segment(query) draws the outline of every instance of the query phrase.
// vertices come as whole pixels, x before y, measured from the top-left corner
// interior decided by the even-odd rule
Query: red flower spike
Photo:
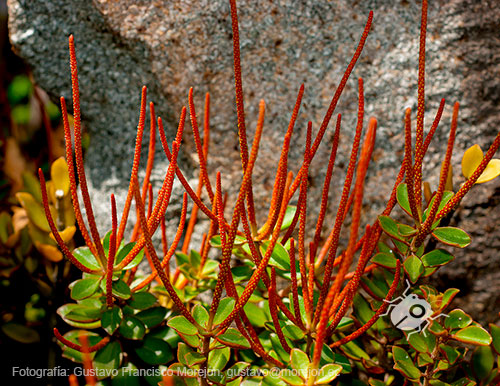
[[[365,139],[361,153],[356,175],[356,180],[354,188],[355,193],[349,240],[344,260],[341,262],[338,274],[325,299],[324,306],[320,309],[319,320],[317,328],[317,337],[313,357],[313,366],[318,366],[324,341],[326,336],[326,331],[330,308],[339,291],[345,275],[352,261],[358,234],[358,229],[360,221],[364,182],[374,146],[377,122],[375,118],[370,118]]]
[[[361,78],[358,79],[359,96],[357,124],[350,157],[343,189],[338,208],[334,226],[331,232],[332,236],[327,259],[325,266],[323,285],[322,286],[314,319],[317,320],[320,310],[322,310],[324,301],[328,292],[334,262],[342,226],[350,189],[352,184],[361,136],[363,124],[364,112],[364,101],[363,82]]]
[[[175,142],[172,145],[172,160],[169,165],[163,184],[158,194],[158,198],[153,210],[150,220],[147,221],[150,232],[155,232],[160,222],[160,218],[164,216],[167,209],[172,191],[173,182],[175,175],[175,170],[177,167],[177,158],[179,147],[179,143]],[[121,270],[132,261],[146,244],[146,240],[143,234],[129,253],[115,269],[116,271]],[[182,119],[181,121],[183,125]]]
[[[272,319],[274,325],[281,345],[284,350],[289,354],[291,353],[291,349],[288,344],[286,340],[280,325],[277,311],[276,300],[277,295],[276,290],[276,276],[275,269],[273,266],[271,269],[271,285],[269,289],[269,306]]]
[[[198,323],[194,319],[181,300],[178,296],[166,275],[162,267],[153,245],[145,216],[144,206],[141,199],[137,178],[133,180],[134,197],[138,208],[139,220],[141,225],[143,236],[146,246],[148,252],[154,265],[154,267],[170,297],[175,305],[183,316],[191,322],[195,326],[199,327]]]
[[[207,167],[206,156],[203,149],[202,145],[198,126],[193,98],[193,88],[191,87],[189,91],[188,102],[189,109],[192,129],[193,131],[193,135],[199,160],[200,170],[200,175],[206,188],[208,194],[211,201],[213,200],[214,195],[210,181],[208,176]]]
[[[117,227],[117,218],[116,203],[115,199],[114,194],[111,194],[112,223],[112,231],[110,236],[109,245],[106,276],[106,301],[108,307],[112,307],[113,303],[112,290],[112,280],[114,260],[117,247],[116,241]]]
[[[417,112],[416,135],[416,154],[422,153],[424,130],[425,102],[425,47],[427,23],[427,13],[428,5],[427,0],[422,0],[421,17],[420,42],[419,53],[418,76],[418,93]],[[422,171],[421,164],[419,164],[419,169],[414,171],[417,176],[418,174],[418,179],[419,185],[415,187],[416,206],[420,208],[422,203],[422,192],[421,188]]]
[[[412,155],[411,132],[411,109],[407,108],[405,111],[405,144],[404,149],[405,153],[404,158],[406,173],[406,182],[408,186],[408,199],[411,212],[413,218],[417,226],[421,225],[420,224],[420,215],[419,206],[418,208],[414,191],[414,176],[412,162]]]
[[[305,228],[306,222],[307,202],[308,172],[311,159],[310,157],[311,145],[311,140],[312,122],[308,122],[306,138],[306,147],[304,155],[304,162],[303,160],[304,171],[300,187],[299,199],[298,200],[299,222],[298,248],[299,258],[299,269],[300,269],[305,309],[308,319],[311,315],[312,311],[312,294],[308,292],[305,252]]]
[[[304,85],[302,84],[299,90],[297,98],[283,143],[281,153],[275,178],[271,202],[269,210],[268,218],[261,231],[258,240],[264,240],[271,232],[276,222],[279,212],[279,205],[281,205],[283,194],[283,190],[287,176],[287,169],[288,157],[290,146],[290,142],[293,131],[299,111],[304,91]]]
[[[181,249],[183,253],[187,253],[190,243],[194,228],[197,220],[197,216],[199,207],[194,202],[191,212],[190,218],[184,239],[184,241]],[[196,196],[201,200],[202,189],[203,187],[203,182],[201,173],[198,180],[198,184],[196,192]]]
[[[77,377],[75,376],[77,375],[71,374],[68,379],[69,385],[72,386],[79,386]]]
[[[54,328],[53,331],[55,336],[60,342],[68,347],[77,351],[82,352],[82,346],[74,343],[68,340],[62,336],[59,332],[57,328]],[[87,352],[90,353],[97,351],[104,347],[109,342],[110,338],[108,337],[104,337],[104,338],[94,345],[89,347],[88,348]]]
[[[97,383],[96,375],[92,372],[93,368],[92,360],[89,354],[89,344],[87,336],[80,332],[78,338],[82,345],[82,354],[83,364],[85,371],[85,377],[86,385],[91,386],[95,386]]]
[[[282,205],[282,209],[278,218],[277,224],[273,231],[273,235],[270,242],[265,255],[249,280],[246,287],[231,313],[220,325],[218,329],[219,332],[225,331],[230,325],[239,311],[242,309],[249,299],[263,275],[270,259],[273,250],[279,237],[281,226],[283,222],[286,210],[286,205]],[[284,202],[289,201],[286,193],[285,197]]]
[[[414,178],[415,183],[414,184],[415,195],[418,196],[418,192],[421,192],[422,188],[422,165],[423,159],[426,153],[428,148],[437,128],[441,118],[445,103],[445,99],[443,98],[440,103],[439,107],[432,125],[428,133],[425,138],[424,142],[420,150],[415,153]],[[418,207],[422,207],[421,200]],[[418,205],[418,199],[417,202]]]
[[[332,146],[325,178],[322,194],[321,204],[314,236],[314,245],[318,247],[320,240],[322,227],[324,222],[325,215],[327,207],[329,190],[338,147],[339,141],[341,121],[341,114],[338,114],[336,124],[336,126],[333,138]],[[315,253],[311,253],[312,260],[315,256]]]
[[[163,253],[164,257],[161,263],[161,268],[166,271],[167,277],[170,278],[169,265],[170,259],[174,254],[180,241],[184,229],[187,211],[187,195],[186,192],[183,196],[183,202],[179,224],[173,241],[169,249],[166,243],[166,235],[164,236],[165,222],[163,217],[162,224],[162,234]],[[158,273],[155,268],[153,271],[146,279],[133,288],[132,287],[132,292],[135,292],[143,288],[150,283],[157,277]],[[165,238],[165,242],[163,242],[164,237]],[[171,281],[175,283],[175,280]]]
[[[297,326],[303,330],[306,329],[302,321],[299,304],[298,295],[298,289],[297,278],[295,252],[295,242],[292,237],[290,240],[290,249],[289,253],[290,259],[290,269],[292,285],[292,293],[293,307]]]
[[[435,220],[436,215],[443,196],[447,179],[451,161],[456,133],[458,116],[459,104],[457,101],[454,106],[450,130],[446,153],[445,154],[445,158],[442,165],[440,179],[437,191],[435,195],[434,202],[421,229],[418,234],[415,243],[417,248],[423,241],[426,236],[430,233],[431,227]]]
[[[134,155],[128,191],[119,227],[117,239],[119,244],[122,241],[126,226],[130,209],[132,198],[132,179],[138,175],[139,166],[142,146],[143,132],[144,132],[146,113],[146,99],[147,91],[145,86],[143,86],[141,94],[141,105],[135,145]]]
[[[338,102],[353,69],[360,56],[367,38],[373,19],[373,11],[370,11],[365,27],[357,47],[353,56],[343,75],[343,76],[335,92],[331,102],[312,146],[311,159],[313,159],[321,142],[330,120],[334,112]],[[298,173],[292,187],[290,196],[292,196],[299,187],[302,170],[302,168]]]
[[[217,216],[199,199],[194,191],[187,181],[181,170],[177,167],[175,172],[179,180],[190,197],[193,201],[203,212],[207,217],[214,221],[217,221]],[[158,120],[158,125],[160,136],[160,138],[164,152],[166,155],[170,163],[171,161],[172,155],[169,149],[162,121],[160,117]],[[182,109],[185,115],[185,108]]]
[[[364,325],[359,329],[351,334],[330,345],[331,349],[332,348],[338,347],[357,338],[369,329],[378,319],[380,315],[384,313],[388,306],[388,302],[383,302],[377,310],[372,318]],[[401,263],[398,259],[396,262],[396,269],[394,279],[389,290],[385,299],[387,301],[391,299],[395,292],[399,282],[401,269]]]
[[[45,178],[41,169],[39,169],[38,172],[41,188],[42,197],[42,201],[46,217],[50,228],[55,240],[65,256],[67,257],[70,262],[83,272],[95,274],[99,274],[100,271],[90,269],[81,264],[73,255],[66,245],[62,239],[56,226],[53,219],[49,206],[48,198],[47,194]]]
[[[83,200],[91,235],[97,250],[97,258],[104,267],[106,259],[97,228],[89,195],[84,167],[82,150],[81,129],[81,121],[80,110],[79,93],[78,76],[76,56],[73,35],[70,35],[69,40],[69,44],[70,60],[73,103],[74,129],[75,143],[75,155],[79,181]]]
[[[246,170],[248,159],[248,147],[246,133],[245,118],[243,98],[242,81],[240,56],[239,33],[236,0],[230,0],[231,16],[232,25],[234,69],[236,103],[238,127],[238,134],[240,146],[240,152],[243,169],[244,172]]]
[[[73,153],[71,135],[66,104],[65,100],[62,96],[60,99],[63,123],[65,138],[66,161],[68,168],[68,172],[70,183],[70,189],[72,198],[72,202],[76,220],[86,244],[94,256],[97,256],[97,251],[93,242],[89,234],[81,212],[79,202],[77,190],[77,185],[74,167]]]
[[[148,151],[148,156],[145,175],[142,188],[142,198],[144,203],[145,201],[146,195],[148,187],[150,184],[150,178],[152,171],[154,163],[155,150],[156,142],[156,118],[154,106],[153,102],[150,102],[150,135]]]

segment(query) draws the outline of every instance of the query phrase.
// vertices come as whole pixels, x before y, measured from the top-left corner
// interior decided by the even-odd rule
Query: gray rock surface
[[[103,227],[109,227],[109,193],[114,192],[123,199],[132,158],[141,86],[146,84],[159,114],[167,121],[168,135],[172,139],[181,107],[187,104],[187,90],[194,86],[198,116],[202,117],[204,93],[209,91],[212,97],[211,120],[212,131],[209,170],[213,176],[216,170],[222,170],[224,187],[231,192],[240,177],[232,71],[231,27],[228,1],[106,0],[8,0],[11,40],[16,50],[32,67],[36,81],[54,97],[71,95],[66,36],[75,34],[80,73],[82,116],[92,138],[86,161],[99,223]],[[296,171],[303,150],[306,122],[311,119],[314,130],[319,127],[336,85],[355,48],[370,9],[375,11],[373,26],[365,48],[337,109],[343,116],[343,132],[337,163],[344,171],[355,123],[357,101],[356,77],[364,77],[367,114],[377,116],[379,124],[374,162],[370,171],[365,202],[367,221],[372,221],[386,199],[402,156],[403,137],[402,120],[405,106],[416,110],[417,66],[420,2],[375,0],[369,1],[257,1],[243,0],[238,2],[245,102],[250,137],[256,122],[258,102],[263,97],[267,105],[264,135],[256,171],[256,194],[262,215],[267,208],[279,149],[300,84],[305,82],[305,97],[292,143],[291,168]],[[441,97],[447,98],[447,108],[425,164],[424,176],[435,184],[446,144],[452,104],[457,100],[461,103],[457,144],[453,160],[457,186],[461,180],[459,163],[464,150],[476,142],[486,149],[498,130],[500,90],[500,12],[495,1],[439,0],[430,3],[427,45],[426,92],[426,129],[430,126]],[[471,209],[475,230],[480,235],[466,254],[479,255],[487,247],[477,240],[498,239],[500,228],[487,212]],[[329,152],[326,139],[311,168],[311,203],[317,202]],[[182,151],[182,168],[189,177],[197,180],[195,149],[188,129]],[[497,202],[499,191],[492,184],[476,187],[476,192]],[[168,164],[159,150],[154,180],[159,183]],[[332,184],[335,193],[342,184],[343,173],[337,168]],[[178,188],[171,214],[174,219],[182,189]],[[488,257],[498,267],[499,254],[489,253]],[[338,195],[332,193],[331,218]],[[311,211],[317,211],[319,205],[311,205]],[[460,265],[460,256],[454,264]]]

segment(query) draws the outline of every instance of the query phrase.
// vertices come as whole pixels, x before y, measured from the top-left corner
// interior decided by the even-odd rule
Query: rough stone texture
[[[122,198],[131,164],[141,85],[146,84],[159,114],[167,121],[168,133],[171,139],[181,107],[187,103],[187,89],[194,85],[198,116],[202,117],[204,93],[210,91],[212,98],[212,127],[210,171],[223,170],[224,187],[231,191],[241,176],[237,145],[232,68],[231,26],[228,1],[117,0],[113,1],[9,0],[11,41],[18,52],[32,66],[36,80],[54,97],[71,95],[66,38],[71,33],[75,34],[80,71],[82,114],[92,139],[86,160],[100,226],[109,226],[109,194],[112,190]],[[267,104],[265,128],[256,175],[256,195],[261,211],[267,207],[280,146],[300,84],[305,83],[305,97],[292,143],[291,168],[296,171],[303,149],[306,122],[310,120],[318,128],[336,85],[356,46],[370,8],[375,11],[374,23],[364,51],[337,109],[343,116],[343,134],[337,163],[344,170],[356,117],[356,77],[364,77],[367,114],[378,117],[377,148],[367,184],[366,213],[370,222],[380,209],[392,185],[394,173],[402,157],[402,119],[405,106],[416,110],[417,64],[420,2],[407,1],[389,2],[383,0],[361,1],[243,1],[238,1],[245,101],[250,139],[256,121],[258,100],[264,98]],[[458,99],[461,105],[456,151],[453,159],[457,186],[461,182],[459,162],[464,150],[477,141],[485,150],[498,130],[500,90],[498,81],[500,73],[500,12],[495,1],[439,0],[430,4],[427,46],[426,90],[427,110],[426,127],[429,127],[441,98],[447,98],[447,107],[425,166],[425,177],[435,183],[446,143],[452,103]],[[481,279],[484,271],[498,282],[498,255],[494,253],[500,230],[484,203],[498,203],[498,183],[478,187],[462,213],[463,225],[473,225],[477,235],[471,247],[454,262],[449,274],[453,275],[470,265]],[[311,202],[317,202],[329,152],[328,146],[322,145],[311,170]],[[186,174],[196,179],[194,148],[190,135],[186,135],[182,152],[182,167]],[[155,182],[160,181],[166,168],[164,157],[158,152]],[[472,290],[485,296],[492,289],[479,280]],[[332,184],[333,192],[342,184],[343,174],[337,169]],[[177,210],[181,189],[177,189],[173,213]],[[333,194],[330,216],[334,212],[338,194]],[[463,306],[475,311],[472,296]]]

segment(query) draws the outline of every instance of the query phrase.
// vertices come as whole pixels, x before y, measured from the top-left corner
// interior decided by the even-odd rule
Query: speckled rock
[[[35,78],[52,96],[71,96],[66,36],[75,34],[80,71],[82,116],[92,138],[86,161],[99,223],[103,227],[109,226],[109,193],[114,192],[123,199],[131,164],[141,85],[146,84],[159,113],[167,122],[168,134],[172,139],[181,107],[187,104],[187,90],[194,86],[198,115],[202,115],[204,94],[208,91],[212,95],[211,122],[212,130],[209,171],[223,171],[224,188],[233,192],[241,173],[237,145],[232,68],[231,26],[228,1],[119,0],[115,1],[8,0],[11,40],[18,53],[32,66]],[[311,119],[314,130],[319,127],[334,90],[357,44],[369,11],[375,11],[373,26],[364,51],[348,84],[337,110],[343,114],[343,131],[336,171],[332,182],[333,190],[341,186],[356,117],[356,77],[364,77],[367,114],[377,116],[379,124],[374,162],[369,172],[365,211],[369,222],[375,218],[392,186],[395,171],[402,157],[402,119],[405,106],[416,110],[417,63],[420,2],[371,0],[362,2],[313,0],[271,2],[243,0],[238,2],[245,104],[250,137],[256,122],[258,102],[262,97],[266,102],[265,128],[256,175],[255,192],[261,215],[267,207],[280,146],[300,84],[305,83],[305,96],[292,142],[291,169],[296,171],[303,150],[306,122]],[[426,129],[430,126],[441,97],[447,98],[447,108],[425,164],[425,177],[435,184],[446,142],[452,103],[458,100],[461,104],[456,150],[453,159],[457,185],[460,181],[459,162],[464,149],[477,142],[485,149],[496,133],[500,116],[500,45],[499,28],[500,12],[495,1],[441,0],[430,3],[427,48],[426,89]],[[328,135],[311,168],[311,203],[318,200],[329,151]],[[497,240],[500,230],[486,212],[473,209],[469,209],[481,241],[491,233]],[[188,131],[182,149],[182,169],[196,182],[194,147]],[[164,158],[159,150],[154,181],[158,184],[167,168]],[[494,184],[475,187],[481,195],[499,198]],[[486,246],[475,240],[467,255],[482,253]],[[174,217],[182,190],[177,188],[172,212]],[[339,195],[332,193],[331,218]],[[499,256],[492,253],[486,256],[498,266]]]

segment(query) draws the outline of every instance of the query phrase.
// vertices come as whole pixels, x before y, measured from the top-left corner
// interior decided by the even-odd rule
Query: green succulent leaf
[[[496,324],[489,324],[491,336],[492,336],[492,346],[498,355],[500,355],[500,327],[495,325]]]
[[[143,310],[147,309],[151,307],[157,302],[157,298],[153,295],[147,292],[135,292],[129,301],[127,302],[129,306],[135,309],[139,310]]]
[[[401,208],[411,216],[411,208],[409,203],[408,194],[408,188],[406,183],[402,183],[398,185],[396,192],[397,201]]]
[[[290,258],[286,250],[280,243],[276,243],[275,245],[268,264],[274,266],[282,270],[289,271],[290,269]],[[270,243],[270,241],[265,241],[261,243],[260,248],[263,254],[265,254]]]
[[[152,328],[158,325],[164,321],[167,315],[167,310],[163,307],[154,307],[141,311],[134,316],[142,322],[143,322],[146,328]]]
[[[453,334],[451,337],[462,342],[476,345],[487,346],[491,344],[492,338],[488,332],[481,327],[473,325],[474,326],[469,326],[462,329]]]
[[[471,238],[466,232],[461,229],[454,227],[439,227],[434,229],[432,235],[437,239],[445,244],[457,247],[463,248],[467,246],[471,243]]]
[[[332,381],[339,375],[343,368],[340,365],[336,364],[328,364],[324,366],[319,370],[319,376],[315,379],[315,384],[328,384]]]
[[[291,358],[290,362],[292,367],[303,375],[305,375],[310,362],[309,358],[306,353],[296,348],[295,348],[291,350]]]
[[[455,257],[447,251],[443,249],[436,249],[422,256],[422,261],[425,267],[433,267],[445,265],[454,260]]]
[[[209,353],[208,360],[208,365],[210,369],[221,370],[225,367],[228,362],[230,358],[231,351],[229,347],[223,347],[225,348],[220,348],[213,350]]]
[[[209,319],[209,314],[207,310],[201,304],[197,304],[193,307],[192,314],[194,319],[202,326],[206,326]]]
[[[98,288],[102,278],[93,278],[81,279],[74,282],[71,291],[71,297],[75,300],[79,300],[87,298],[91,296],[95,293]]]
[[[396,267],[397,263],[397,258],[391,253],[384,252],[380,252],[378,253],[372,257],[371,262],[373,263],[389,269],[393,269]]]
[[[475,351],[472,357],[472,365],[474,373],[479,380],[485,380],[490,374],[493,369],[494,363],[494,358],[493,353],[490,347],[486,346],[479,346]]]
[[[97,378],[100,379],[106,378],[105,374],[111,374],[111,370],[118,369],[121,363],[122,357],[122,352],[121,348],[120,343],[115,341],[108,344],[103,348],[97,352],[93,360],[93,365],[97,373],[104,374],[104,375]]]
[[[440,350],[444,355],[447,361],[450,365],[454,365],[457,360],[460,356],[460,352],[455,348],[448,345],[442,344],[439,347]]]
[[[196,335],[198,332],[197,328],[187,319],[183,316],[176,316],[172,318],[167,322],[168,326],[185,335]]]
[[[381,215],[378,217],[380,225],[383,231],[388,234],[391,238],[402,241],[405,241],[403,237],[400,235],[398,226],[399,224],[390,217],[388,216]]]
[[[143,338],[146,332],[146,328],[144,324],[137,318],[133,316],[126,316],[122,321],[119,328],[119,333],[124,337],[128,339],[134,340],[138,340]]]
[[[1,325],[2,332],[12,339],[18,342],[26,344],[35,343],[40,341],[40,337],[39,333],[35,330],[29,327],[27,327],[18,323],[13,322],[9,322]]]
[[[173,360],[174,356],[171,347],[164,341],[150,336],[146,336],[141,347],[136,348],[135,351],[140,358],[145,362],[150,365],[157,365],[164,364]]]
[[[104,311],[101,318],[101,325],[104,330],[110,335],[112,335],[120,325],[123,318],[123,312],[121,308],[115,305],[111,308]]]
[[[216,326],[224,321],[230,314],[233,311],[235,303],[235,299],[231,297],[226,297],[222,299],[221,299],[215,315],[213,321],[213,326]]]
[[[468,326],[472,323],[472,318],[466,313],[459,309],[455,309],[448,313],[448,317],[445,320],[445,327],[449,329],[459,329],[464,328]]]
[[[293,206],[289,205],[286,209],[284,218],[281,226],[281,230],[285,230],[290,227],[294,217],[297,210],[297,206]]]
[[[393,350],[392,348],[394,363],[395,361],[394,369],[398,370],[405,378],[415,381],[419,379],[422,375],[420,371],[414,364],[411,358],[407,352],[403,349],[397,346],[393,346]]]
[[[403,264],[404,269],[412,283],[416,283],[416,282],[424,272],[424,266],[421,261],[418,257],[414,255],[409,255],[406,259]]]
[[[94,255],[93,255],[88,247],[81,247],[73,250],[72,252],[74,256],[81,264],[90,269],[95,270],[100,270],[101,268]]]
[[[223,344],[229,347],[240,349],[250,348],[250,345],[245,337],[237,330],[233,328],[228,328],[228,330],[222,334],[217,336],[216,339]]]

